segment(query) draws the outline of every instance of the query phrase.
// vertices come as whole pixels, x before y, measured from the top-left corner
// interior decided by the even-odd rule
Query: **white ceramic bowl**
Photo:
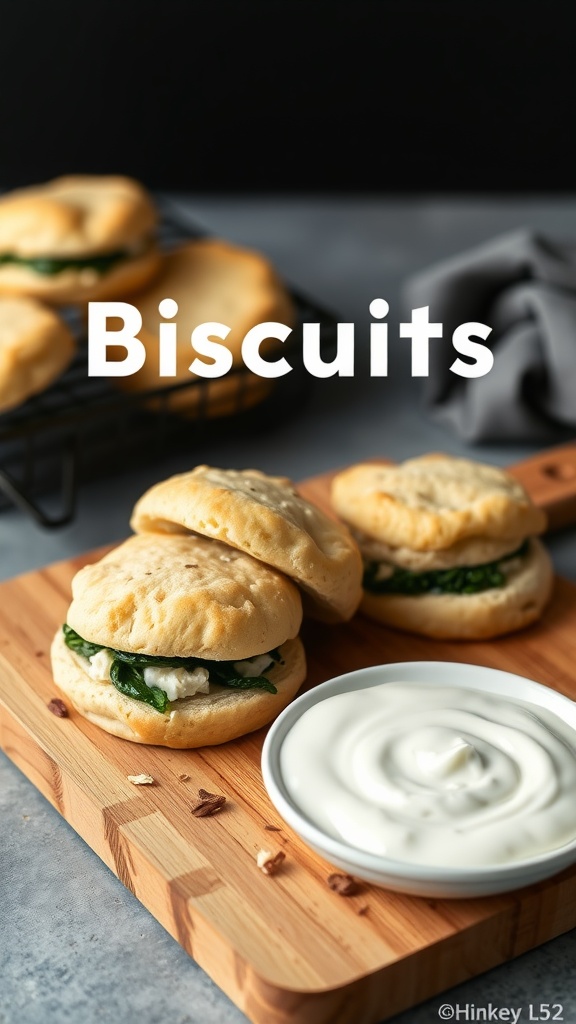
[[[576,731],[576,703],[547,687],[517,675],[480,666],[448,662],[407,662],[372,667],[355,671],[332,679],[308,691],[285,709],[269,730],[262,753],[262,770],[264,782],[270,798],[282,817],[307,844],[331,863],[356,877],[399,892],[428,897],[479,897],[520,888],[547,878],[576,863],[576,840],[543,854],[497,867],[492,866],[463,868],[426,866],[394,860],[364,852],[326,834],[306,818],[290,797],[284,785],[280,768],[280,750],[285,737],[299,717],[312,706],[334,695],[391,682],[406,682],[473,689],[528,701],[554,713]]]

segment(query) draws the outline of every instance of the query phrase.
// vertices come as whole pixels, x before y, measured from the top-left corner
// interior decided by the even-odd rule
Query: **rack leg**
[[[24,487],[18,484],[8,472],[0,467],[0,490],[15,506],[19,508],[32,518],[38,525],[48,529],[53,529],[61,527],[69,523],[73,517],[75,507],[76,495],[77,455],[75,440],[71,440],[64,451],[62,456],[61,495],[61,505],[59,514],[52,515],[43,510],[39,504],[33,500]]]

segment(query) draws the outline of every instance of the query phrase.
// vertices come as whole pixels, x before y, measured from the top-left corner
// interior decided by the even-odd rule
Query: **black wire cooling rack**
[[[169,441],[173,450],[198,440],[209,427],[211,440],[220,434],[230,436],[231,420],[235,431],[254,429],[260,422],[269,424],[271,407],[276,423],[302,405],[311,379],[302,364],[302,322],[319,322],[323,356],[333,350],[336,342],[336,317],[298,292],[291,290],[299,321],[282,349],[293,367],[292,373],[262,384],[269,389],[263,401],[253,404],[253,377],[241,366],[226,375],[225,415],[213,415],[222,401],[220,380],[196,380],[131,395],[116,389],[113,379],[88,377],[85,329],[79,316],[70,310],[64,313],[78,340],[78,354],[70,367],[50,388],[7,413],[0,414],[0,511],[15,505],[46,529],[63,526],[73,519],[79,485],[89,475],[94,477],[94,466],[111,476],[125,469],[128,463],[132,466],[161,458]],[[205,233],[187,224],[168,203],[161,203],[161,243],[166,250],[187,239],[199,237]],[[194,411],[180,416],[173,410],[177,391],[194,392],[187,396],[187,406]],[[44,499],[50,495],[50,512]]]

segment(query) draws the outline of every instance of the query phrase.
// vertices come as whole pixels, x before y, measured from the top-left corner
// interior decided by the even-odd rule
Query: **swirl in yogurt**
[[[401,861],[426,865],[464,867],[506,864],[555,849],[576,838],[576,732],[544,707],[475,690],[408,683],[388,683],[330,697],[305,711],[288,732],[280,752],[281,775],[289,795],[306,817],[326,834],[366,852]]]

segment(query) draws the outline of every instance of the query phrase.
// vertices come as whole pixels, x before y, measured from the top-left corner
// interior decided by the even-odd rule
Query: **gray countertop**
[[[260,435],[234,436],[228,441],[205,439],[184,454],[165,456],[161,463],[131,470],[109,483],[101,479],[84,485],[75,522],[60,531],[43,532],[14,510],[0,513],[0,578],[6,578],[126,536],[131,506],[144,488],[161,477],[201,462],[240,467],[252,465],[297,479],[375,454],[401,459],[428,450],[444,450],[502,464],[517,461],[535,449],[520,445],[468,447],[427,419],[418,404],[419,381],[410,379],[409,350],[393,331],[400,318],[399,284],[408,272],[509,229],[529,225],[562,237],[576,237],[576,199],[545,200],[333,198],[182,198],[175,200],[183,213],[218,234],[267,252],[286,279],[337,312],[339,320],[356,322],[359,356],[355,378],[315,381],[310,399],[295,417]],[[0,978],[0,1024],[85,1024],[137,1017],[142,1024],[238,1024],[246,1020],[4,756],[0,754]],[[460,1007],[459,1020],[477,1020],[480,1008],[522,1007],[521,1022],[537,1018],[540,1004],[563,1004],[562,1020],[576,1023],[574,972],[576,933],[570,933],[397,1018],[397,1024],[427,1024],[438,1019],[442,1003]],[[369,378],[365,367],[370,301],[378,296],[390,301],[391,365],[388,379]],[[558,571],[576,581],[576,545],[569,530],[550,538],[550,548]]]

